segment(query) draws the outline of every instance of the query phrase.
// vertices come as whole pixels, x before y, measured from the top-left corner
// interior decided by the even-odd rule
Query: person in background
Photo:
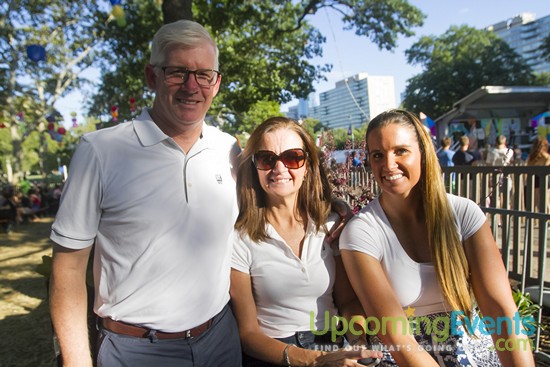
[[[455,153],[455,152],[450,149],[451,145],[451,138],[449,137],[445,137],[441,139],[441,149],[437,154],[438,159],[441,166],[443,167],[454,166],[452,159]]]
[[[505,166],[509,164],[513,160],[514,154],[513,149],[508,148],[506,144],[507,140],[504,135],[499,135],[496,140],[496,146],[489,150],[486,161],[487,165],[494,166]]]
[[[244,351],[243,366],[355,366],[358,358],[381,357],[381,353],[358,348],[354,350],[340,349],[345,345],[342,336],[331,342],[331,336],[344,333],[331,328],[333,317],[340,314],[347,320],[355,319],[364,322],[361,308],[350,286],[337,249],[332,247],[325,238],[335,219],[329,217],[331,202],[330,188],[312,138],[307,131],[294,121],[285,117],[275,117],[266,120],[253,131],[243,152],[238,172],[237,182],[240,213],[235,226],[236,230],[231,277],[231,297]],[[354,345],[363,345],[366,341],[365,336],[349,334]]]
[[[0,197],[0,208],[7,208],[7,223],[5,223],[4,227],[5,233],[10,233],[15,225],[21,223],[22,219],[17,207],[17,203],[15,197],[15,192],[14,187],[10,186],[5,186],[2,191],[2,195]]]
[[[366,141],[373,174],[383,192],[346,225],[340,238],[341,256],[351,283],[367,315],[386,326],[371,339],[372,344],[386,346],[385,356],[380,366],[428,367],[433,366],[502,366],[533,367],[534,362],[527,334],[536,330],[526,330],[516,321],[519,316],[502,259],[483,211],[472,200],[446,193],[435,150],[419,119],[408,111],[390,110],[379,115],[370,121],[366,134]],[[464,325],[477,319],[476,306],[486,321],[507,320],[506,327],[492,328],[490,333],[476,328],[467,332]],[[516,348],[499,348],[501,339],[508,345],[523,346]]]
[[[507,138],[503,135],[498,135],[496,141],[497,145],[493,148],[490,148],[486,159],[486,164],[490,166],[507,166],[512,162],[514,155],[514,150],[506,146]],[[512,178],[507,175],[502,174],[499,180],[500,180],[498,187],[499,194],[495,206],[498,207],[502,207],[506,205],[509,209],[509,203],[504,201],[504,192],[508,191],[508,198],[511,197],[513,183]]]
[[[352,154],[352,165],[354,168],[358,168],[362,166],[362,162],[358,153],[356,152],[358,151],[353,151]]]
[[[34,219],[38,218],[37,217],[37,214],[41,211],[41,207],[42,197],[41,197],[39,189],[35,187],[31,187],[31,188],[28,192],[28,197],[31,204],[31,209],[34,215]]]
[[[547,139],[538,135],[534,140],[531,147],[527,160],[527,165],[532,166],[550,166],[550,155],[548,152],[549,145]],[[540,190],[541,190],[540,183],[540,178],[537,176],[535,176],[535,183],[534,181],[535,193],[534,197],[535,203],[535,211],[538,211],[539,204]],[[548,200],[547,204],[546,213],[550,212],[550,191],[547,187],[548,194],[547,195]]]
[[[469,150],[469,138],[465,135],[459,138],[460,150],[456,151],[452,158],[452,161],[455,166],[470,165],[477,160],[476,156],[473,152]]]
[[[513,157],[513,161],[515,165],[520,165],[524,163],[522,150],[519,148],[518,144],[514,144],[513,147],[514,156]]]
[[[351,151],[350,155],[351,157],[351,165],[349,168],[350,177],[351,185],[353,186],[357,186],[359,182],[359,177],[360,173],[362,170],[362,160],[361,160],[358,152],[356,151]]]
[[[233,168],[240,150],[235,138],[205,123],[205,116],[220,88],[221,76],[219,71],[217,46],[205,28],[193,21],[182,20],[161,26],[153,38],[149,63],[145,67],[146,84],[155,94],[152,108],[147,108],[133,121],[84,135],[72,158],[70,174],[62,193],[60,206],[49,237],[54,241],[50,296],[51,317],[59,342],[64,366],[92,366],[87,324],[86,266],[93,246],[95,297],[94,305],[99,331],[97,366],[145,366],[180,367],[203,366],[240,367],[242,357],[236,321],[228,304],[233,228],[238,212]]]
[[[511,119],[510,123],[509,124],[509,135],[510,139],[509,140],[509,144],[513,146],[518,143],[516,141],[516,136],[518,136],[520,131],[520,126],[518,122],[514,119]]]

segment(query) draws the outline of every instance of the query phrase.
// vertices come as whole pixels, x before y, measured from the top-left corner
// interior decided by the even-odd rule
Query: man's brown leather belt
[[[109,318],[101,318],[101,322],[103,327],[113,332],[129,336],[143,338],[148,338],[154,335],[159,339],[185,339],[198,337],[212,326],[213,318],[198,326],[188,330],[179,332],[173,332],[171,333],[156,331],[118,321],[113,320]]]

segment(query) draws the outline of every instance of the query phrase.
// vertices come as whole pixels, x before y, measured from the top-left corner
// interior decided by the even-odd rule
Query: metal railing
[[[550,216],[548,189],[538,189],[534,186],[549,188],[550,178],[550,166],[477,166],[466,166],[446,167],[442,169],[447,192],[460,196],[469,198],[479,204],[480,208],[485,212],[503,259],[509,278],[518,282],[520,290],[524,293],[527,287],[535,294],[533,301],[543,306],[544,292],[550,285],[550,270],[546,265],[548,254],[548,227]],[[380,192],[368,169],[349,173],[348,185],[359,190],[367,186],[372,193]],[[538,328],[535,341],[535,352],[539,352],[540,332]],[[542,306],[537,315],[537,322],[542,323]]]

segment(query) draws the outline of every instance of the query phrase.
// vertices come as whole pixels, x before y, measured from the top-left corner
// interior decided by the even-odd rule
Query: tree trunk
[[[17,122],[13,118],[10,126],[10,130],[12,142],[13,168],[12,184],[17,184],[21,175],[22,178],[21,170],[22,154],[21,146],[22,140],[18,129]]]
[[[162,9],[164,20],[164,24],[171,23],[182,19],[193,20],[192,7],[192,0],[164,0],[162,5]]]

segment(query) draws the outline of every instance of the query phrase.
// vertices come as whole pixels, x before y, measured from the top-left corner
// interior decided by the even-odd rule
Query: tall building
[[[287,117],[297,120],[308,117],[310,115],[310,111],[313,107],[313,106],[317,105],[315,94],[311,93],[307,100],[302,98],[298,99],[298,105],[289,107],[287,114],[286,112]]]
[[[319,103],[312,103],[313,99],[309,98],[304,110],[304,104],[289,108],[288,117],[311,117],[320,120],[322,124],[330,128],[342,128],[357,127],[369,121],[380,112],[396,107],[395,89],[393,76],[370,76],[366,73],[359,74],[337,82],[334,89],[329,90],[319,94]]]
[[[534,72],[550,72],[550,61],[545,60],[542,55],[541,45],[545,39],[550,33],[550,15],[544,17],[539,19],[535,19],[535,14],[529,13],[524,13],[485,28],[493,32],[505,41],[519,54],[524,57],[527,62],[532,68]]]

